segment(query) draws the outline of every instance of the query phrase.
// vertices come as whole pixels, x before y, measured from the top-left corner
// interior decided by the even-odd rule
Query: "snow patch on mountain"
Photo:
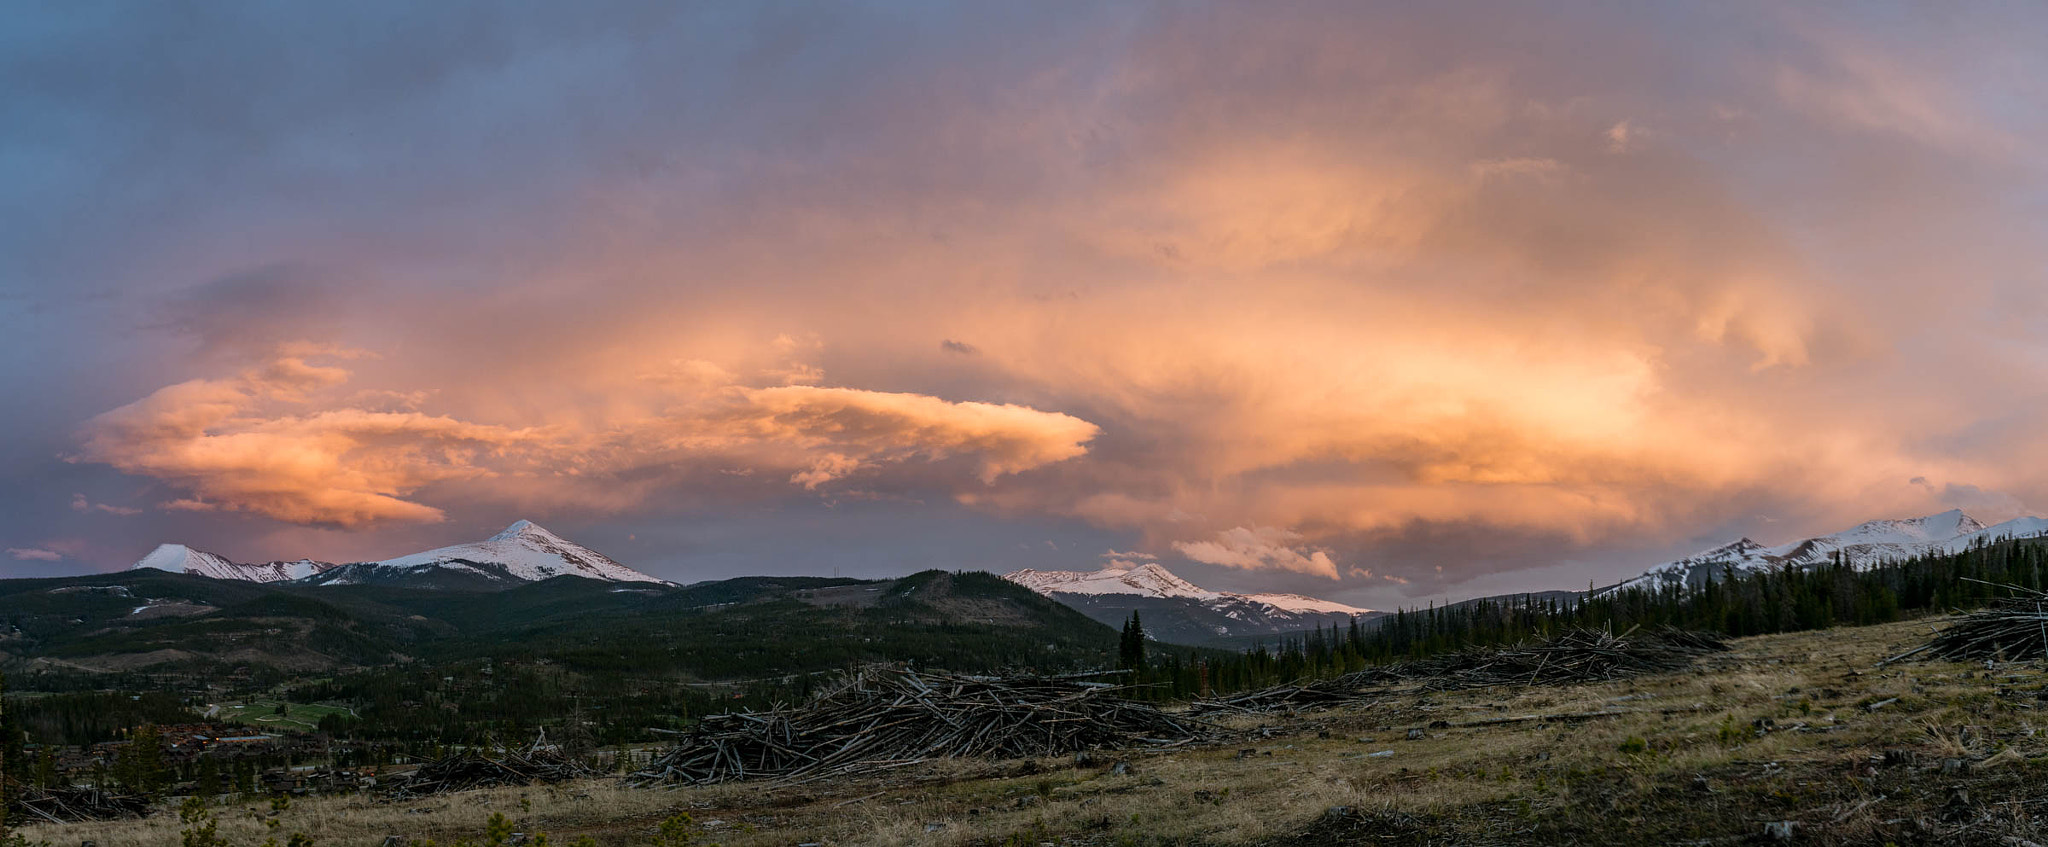
[[[405,569],[425,566],[469,569],[488,575],[498,575],[518,581],[539,581],[563,575],[569,575],[614,582],[641,582],[667,584],[664,580],[631,569],[599,553],[566,540],[527,520],[520,520],[485,541],[440,548],[374,563],[379,569]]]
[[[1374,610],[1355,607],[1332,601],[1295,594],[1277,593],[1259,593],[1240,596],[1249,601],[1259,603],[1288,611],[1327,614],[1367,614]]]
[[[436,575],[445,574],[481,582],[502,584],[539,581],[564,575],[614,582],[671,584],[666,581],[632,569],[583,546],[570,542],[530,521],[520,520],[485,541],[445,547],[377,562],[361,562],[342,565],[306,560],[260,564],[235,563],[221,556],[175,544],[162,544],[134,566],[224,579],[263,582],[299,581],[317,585],[399,584],[434,584]]]
[[[1210,604],[1249,603],[1286,612],[1322,614],[1370,614],[1372,610],[1300,595],[1276,593],[1248,594],[1211,591],[1197,587],[1155,563],[1134,564],[1118,562],[1097,571],[1044,571],[1024,569],[1004,575],[1005,579],[1047,596],[1060,593],[1092,596],[1124,594],[1158,598],[1191,600]]]
[[[239,580],[266,583],[302,579],[332,568],[333,564],[305,559],[292,562],[274,562],[258,564],[233,562],[219,555],[194,549],[181,544],[160,544],[130,569],[152,569],[203,576],[218,579]]]
[[[1003,578],[1043,595],[1062,593],[1091,595],[1124,594],[1164,598],[1180,598],[1206,601],[1220,599],[1224,594],[1199,588],[1154,563],[1132,565],[1120,562],[1097,571],[1040,571],[1027,568],[1007,574]]]
[[[1812,568],[1832,561],[1839,555],[1852,566],[1861,569],[1931,554],[1959,553],[1992,541],[2048,535],[2048,518],[2021,518],[1988,527],[1958,509],[1918,518],[1870,521],[1844,531],[1768,547],[1747,538],[1654,567],[1608,590],[1677,586],[1696,587],[1707,578],[1724,579],[1730,572],[1743,573],[1787,567]]]

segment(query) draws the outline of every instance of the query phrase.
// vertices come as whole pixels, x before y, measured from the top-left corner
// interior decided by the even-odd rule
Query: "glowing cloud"
[[[491,454],[533,439],[531,433],[419,414],[337,409],[298,415],[276,413],[275,406],[304,404],[311,392],[343,383],[349,374],[338,367],[311,365],[301,357],[284,356],[230,380],[195,380],[171,386],[90,420],[78,460],[108,464],[127,472],[162,479],[192,494],[166,503],[170,509],[245,511],[292,523],[358,527],[381,521],[440,521],[440,509],[403,499],[404,495],[439,480],[491,473],[479,461]]]
[[[1012,405],[948,401],[922,395],[800,385],[752,388],[724,384],[726,371],[694,362],[684,370],[696,377],[685,402],[656,417],[623,420],[585,430],[564,426],[505,427],[413,412],[380,412],[342,407],[290,414],[289,409],[314,405],[315,393],[348,380],[348,372],[290,355],[228,380],[195,380],[170,386],[90,421],[78,459],[169,482],[192,495],[164,502],[167,509],[244,511],[291,523],[357,528],[385,521],[439,521],[445,512],[410,496],[435,483],[490,478],[545,488],[552,481],[563,486],[559,499],[575,499],[572,481],[589,485],[620,474],[648,475],[710,459],[751,469],[785,469],[791,482],[808,490],[880,466],[967,459],[980,483],[1081,455],[1098,428],[1075,417]]]
[[[1326,551],[1298,546],[1303,537],[1300,533],[1272,527],[1236,527],[1218,534],[1214,540],[1175,543],[1174,548],[1195,561],[1249,570],[1277,569],[1325,577],[1334,580],[1339,579],[1338,567]]]

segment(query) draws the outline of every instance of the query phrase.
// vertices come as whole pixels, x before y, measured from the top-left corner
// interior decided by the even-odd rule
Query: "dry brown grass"
[[[2048,734],[2035,734],[2041,667],[1914,664],[1878,669],[1875,662],[1924,638],[1924,623],[1752,638],[1693,672],[1565,688],[1497,689],[1397,697],[1372,706],[1286,718],[1233,719],[1246,740],[1172,752],[1129,755],[1130,774],[1066,762],[939,762],[915,773],[795,786],[731,785],[668,791],[622,789],[608,782],[474,792],[393,805],[353,797],[303,800],[284,814],[285,830],[303,829],[326,845],[375,845],[388,833],[448,840],[475,836],[493,811],[554,835],[557,844],[586,833],[606,845],[646,844],[659,820],[682,810],[691,813],[709,841],[736,847],[814,842],[828,845],[1185,844],[1339,843],[1371,836],[1376,843],[1732,843],[1758,835],[1765,820],[1794,820],[1808,843],[1960,843],[2036,837],[2036,815],[2048,814]],[[67,846],[89,838],[105,847],[179,844],[174,815],[144,821],[28,828],[28,837]],[[240,845],[260,842],[261,826],[232,811],[223,814],[223,833]],[[1609,717],[1471,726],[1494,717],[1624,711]],[[1917,765],[1885,766],[1885,750],[1909,751]],[[1967,808],[1947,808],[1953,786],[1970,794]],[[1967,770],[1942,771],[1943,760],[1969,761]]]

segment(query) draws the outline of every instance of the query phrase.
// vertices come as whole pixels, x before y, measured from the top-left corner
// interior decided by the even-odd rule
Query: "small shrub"
[[[694,819],[687,813],[677,813],[662,821],[659,827],[655,838],[651,843],[653,847],[694,847],[697,843],[698,833],[694,826]]]
[[[1726,715],[1716,733],[1718,742],[1723,746],[1733,746],[1741,743],[1752,737],[1752,733],[1736,723],[1733,715]]]
[[[203,800],[197,797],[192,797],[185,800],[179,811],[180,821],[186,826],[181,832],[181,847],[228,847],[227,842],[218,835],[218,822]]]
[[[486,845],[502,845],[508,843],[515,831],[515,827],[510,820],[501,813],[493,813],[486,825],[485,832]]]

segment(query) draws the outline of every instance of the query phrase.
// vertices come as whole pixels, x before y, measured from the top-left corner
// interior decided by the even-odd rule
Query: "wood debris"
[[[18,822],[36,820],[53,823],[74,822],[139,817],[147,813],[153,804],[146,796],[132,794],[124,794],[88,788],[23,788],[8,806],[8,819]]]
[[[1987,608],[1968,614],[1936,633],[1932,639],[1920,647],[1886,660],[1885,665],[1916,656],[1953,661],[1993,660],[2018,661],[2048,657],[2048,593],[2016,586],[2000,586],[2014,591],[2020,595],[2002,600]]]
[[[1210,737],[1212,727],[1121,696],[1127,688],[1064,677],[980,677],[918,672],[896,667],[873,667],[852,674],[838,686],[797,707],[708,716],[680,744],[629,778],[636,784],[720,782],[756,778],[800,781],[914,765],[931,759],[1066,756],[1086,750],[1182,744]]]
[[[487,787],[527,785],[537,783],[556,783],[602,775],[600,771],[564,753],[557,747],[546,744],[543,738],[525,750],[494,756],[475,751],[464,751],[424,764],[410,773],[395,775],[400,781],[384,792],[389,799],[403,799]]]

